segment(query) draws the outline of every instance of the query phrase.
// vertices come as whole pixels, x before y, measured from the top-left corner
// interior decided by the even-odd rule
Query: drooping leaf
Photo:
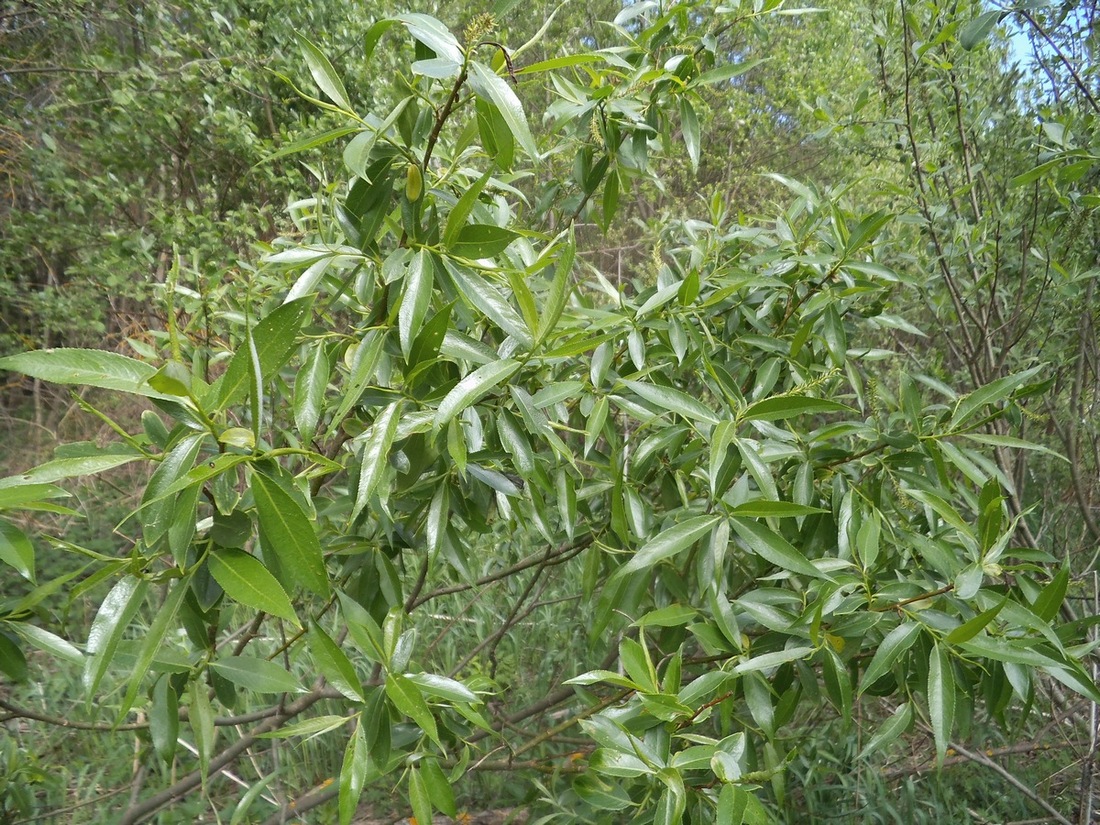
[[[362,687],[361,680],[356,673],[352,663],[344,652],[324,631],[316,622],[311,622],[307,637],[307,643],[314,660],[321,673],[331,685],[352,701],[365,702],[366,698]]]
[[[161,397],[160,393],[146,383],[158,371],[152,366],[120,354],[99,350],[64,348],[55,348],[22,353],[0,358],[0,370],[10,370],[56,384],[88,386],[152,397]]]
[[[513,359],[503,359],[482,366],[465,376],[441,401],[433,421],[436,428],[440,428],[449,423],[454,417],[512,376],[520,368],[520,363]]]
[[[615,574],[620,576],[648,568],[685,550],[708,533],[722,518],[718,516],[695,516],[666,529],[644,545]]]
[[[389,405],[380,413],[363,441],[362,459],[359,486],[351,516],[353,521],[368,503],[382,477],[396,433],[402,401],[398,400]]]
[[[33,545],[25,533],[10,522],[0,519],[0,560],[14,568],[18,573],[30,582],[35,583],[35,554]]]
[[[256,324],[251,333],[261,374],[265,379],[271,376],[283,366],[295,350],[298,333],[310,313],[314,296],[309,295],[282,305]],[[231,360],[224,375],[211,388],[214,410],[222,410],[241,399],[248,390],[250,377],[252,356],[247,346],[238,349]]]
[[[315,82],[324,94],[338,106],[345,111],[351,112],[352,108],[342,81],[325,54],[311,41],[299,32],[295,32],[301,51]]]
[[[283,587],[258,559],[241,550],[222,548],[211,554],[208,561],[211,574],[231,599],[244,605],[290,621],[300,627],[300,622]]]
[[[350,825],[358,806],[369,768],[369,754],[363,729],[362,716],[357,721],[355,729],[346,746],[339,779],[338,800],[339,818],[341,825]]]
[[[229,681],[248,690],[260,693],[296,693],[302,690],[299,680],[282,667],[274,662],[251,656],[230,656],[210,662],[210,667]]]
[[[122,636],[144,599],[148,586],[147,581],[130,576],[126,576],[116,583],[101,603],[91,627],[86,648],[88,656],[84,666],[83,679],[87,703],[90,704],[107,669],[110,665]]]
[[[734,529],[753,552],[780,568],[787,571],[816,578],[831,579],[828,574],[820,570],[792,545],[781,536],[762,523],[744,518],[734,518],[730,521]]]
[[[518,98],[507,82],[490,69],[473,60],[470,64],[470,84],[476,94],[496,107],[508,125],[516,141],[533,160],[538,160],[540,157],[522,106]]]
[[[947,749],[954,724],[956,697],[955,682],[951,663],[945,648],[937,642],[930,653],[927,688],[927,696],[929,715],[936,748],[937,763],[942,763]]]
[[[251,487],[256,505],[264,551],[272,555],[277,561],[278,574],[285,579],[284,584],[301,586],[319,595],[328,595],[330,587],[320,544],[313,523],[295,500],[274,481],[261,473],[253,472]]]

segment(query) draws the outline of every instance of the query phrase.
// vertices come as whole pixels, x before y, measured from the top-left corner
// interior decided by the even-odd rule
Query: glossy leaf
[[[716,516],[696,516],[666,529],[641,547],[615,575],[622,576],[639,570],[648,569],[661,561],[681,553],[709,533],[722,518]]]
[[[302,690],[299,680],[275,662],[260,658],[248,656],[230,656],[210,662],[210,667],[229,681],[248,690],[260,693],[296,693]]]
[[[30,540],[18,527],[0,518],[0,560],[14,568],[19,574],[32,583],[35,581],[35,555],[34,548]]]
[[[235,549],[217,549],[209,558],[210,573],[231,599],[244,605],[290,621],[296,625],[301,626],[284,588],[258,559],[243,551]]]
[[[303,56],[317,85],[326,96],[342,109],[351,112],[352,108],[345,89],[339,76],[328,59],[320,49],[302,34],[295,32]]]
[[[437,428],[444,426],[463,410],[476,402],[514,374],[520,368],[520,363],[512,359],[503,359],[483,366],[465,376],[441,401],[436,413],[434,423]]]
[[[314,620],[309,626],[307,641],[313,660],[320,672],[331,685],[352,701],[365,702],[366,698],[360,679],[347,655]]]
[[[516,141],[532,159],[538,160],[539,154],[529,127],[521,103],[507,82],[486,66],[474,61],[469,66],[471,85],[477,95],[494,105],[506,122]]]
[[[252,474],[251,488],[255,499],[264,551],[278,560],[278,571],[285,584],[298,585],[320,595],[327,595],[330,589],[321,549],[313,524],[296,501],[274,481],[258,472]]]

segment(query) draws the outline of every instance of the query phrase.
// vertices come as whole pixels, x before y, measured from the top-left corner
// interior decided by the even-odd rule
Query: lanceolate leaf
[[[311,654],[321,673],[331,685],[352,701],[366,702],[361,682],[346,654],[324,631],[317,623],[313,622],[310,626],[307,638]]]
[[[759,522],[742,518],[732,518],[731,525],[753,552],[780,568],[798,574],[827,579],[832,578],[821,571],[791,544],[764,524]]]
[[[244,605],[290,621],[300,627],[299,620],[283,587],[258,559],[241,550],[233,549],[219,549],[209,557],[210,573],[230,598]]]
[[[310,312],[314,296],[306,296],[281,306],[258,323],[252,330],[252,337],[255,344],[257,358],[264,379],[269,378],[284,365],[294,351],[298,333]],[[238,348],[221,379],[210,389],[214,399],[213,408],[220,410],[240,400],[248,390],[251,369],[250,365],[251,357],[248,346]]]
[[[385,688],[386,694],[397,710],[411,719],[434,741],[438,742],[438,733],[435,720],[418,687],[401,674],[391,673],[386,676]]]
[[[902,655],[914,644],[920,633],[921,625],[915,622],[906,622],[899,625],[889,632],[878,646],[875,653],[862,678],[860,688],[861,693],[889,671]]]
[[[33,546],[28,538],[21,530],[5,520],[0,519],[0,560],[12,566],[22,576],[33,583],[35,579],[35,555]]]
[[[338,106],[346,111],[353,111],[342,82],[330,62],[321,50],[307,38],[296,32],[300,48],[312,75],[318,86],[324,94]]]
[[[139,690],[169,630],[173,625],[180,605],[189,588],[191,576],[187,576],[175,582],[159,606],[146,632],[136,661],[133,666],[127,690],[117,713],[117,719],[120,723],[129,712],[136,698]]]
[[[697,516],[686,520],[667,529],[641,547],[635,554],[615,575],[620,576],[651,567],[662,560],[673,556],[681,552],[709,533],[712,528],[722,519],[718,516]]]
[[[661,408],[678,414],[688,419],[713,425],[719,423],[719,417],[712,409],[686,393],[676,389],[632,380],[623,380],[623,384],[628,387],[643,399]]]
[[[110,664],[122,636],[144,599],[148,585],[147,581],[128,576],[119,581],[105,597],[93,621],[86,647],[88,658],[85,663],[83,678],[86,694],[86,700],[90,704],[102,678]]]
[[[301,691],[301,686],[298,680],[278,664],[261,658],[246,656],[231,656],[210,662],[210,667],[231,682],[252,691],[260,693],[292,693]]]
[[[937,642],[930,655],[927,690],[927,697],[930,720],[935,742],[938,763],[942,763],[948,746],[953,726],[956,700],[953,670],[946,649]]]
[[[878,750],[890,744],[909,728],[913,717],[912,708],[909,703],[902,703],[890,717],[880,724],[859,755],[859,759],[865,759]]]
[[[251,488],[255,499],[264,551],[277,559],[278,572],[285,579],[284,583],[297,584],[320,595],[327,595],[330,589],[321,548],[312,522],[296,501],[275,482],[258,472],[253,472]]]
[[[386,468],[389,454],[397,429],[401,401],[396,401],[386,407],[378,416],[363,442],[363,449],[359,488],[351,517],[353,521],[370,500]]]
[[[825,399],[812,398],[803,396],[780,396],[767,398],[749,405],[740,416],[740,421],[759,420],[772,421],[785,419],[803,414],[835,412],[841,411],[852,412],[851,408],[839,403]]]
[[[464,377],[444,398],[441,402],[435,416],[435,428],[441,428],[462,411],[481,398],[510,377],[519,369],[520,363],[512,359],[503,359],[483,366]]]
[[[362,716],[357,721],[355,730],[346,747],[340,774],[338,800],[339,818],[341,825],[349,825],[356,811],[369,768],[369,753],[363,729]]]
[[[529,127],[520,101],[508,83],[487,67],[477,62],[470,62],[470,83],[476,94],[494,105],[503,117],[517,142],[531,158],[537,160],[539,154]]]
[[[146,381],[158,371],[152,366],[120,354],[99,350],[62,348],[39,350],[0,358],[0,370],[10,370],[56,384],[89,386],[152,397],[163,396],[148,385]]]

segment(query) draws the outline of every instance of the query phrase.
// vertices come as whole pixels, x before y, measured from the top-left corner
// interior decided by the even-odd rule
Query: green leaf
[[[875,732],[859,754],[858,759],[865,759],[875,752],[893,742],[908,729],[912,721],[913,714],[911,705],[907,702],[899,706],[890,717],[880,724]]]
[[[439,57],[448,61],[460,64],[464,62],[463,55],[457,40],[444,24],[435,18],[425,14],[414,13],[398,14],[394,19],[404,24],[411,35],[430,49]]]
[[[622,383],[643,399],[664,409],[678,414],[690,420],[716,425],[720,420],[717,414],[710,408],[686,393],[672,388],[630,380],[623,380]]]
[[[14,525],[0,518],[0,561],[4,562],[13,567],[22,576],[30,582],[35,583],[35,554],[33,545],[26,535]]]
[[[698,117],[687,96],[683,96],[680,100],[681,130],[693,171],[697,171],[700,157],[700,131]]]
[[[741,518],[733,518],[731,522],[734,529],[752,551],[774,565],[790,572],[822,579],[831,580],[829,575],[821,571],[791,544],[764,524]]]
[[[295,351],[298,333],[311,311],[314,296],[308,295],[281,306],[259,322],[251,331],[262,376],[269,379],[283,366]],[[247,346],[238,348],[222,377],[211,388],[211,395],[214,399],[213,408],[219,411],[239,401],[248,390],[251,370],[251,355]]]
[[[644,643],[625,636],[621,641],[619,647],[619,660],[623,667],[634,683],[641,685],[643,690],[652,693],[657,692],[657,674]]]
[[[413,814],[417,823],[429,823],[433,822],[432,813],[432,806],[428,792],[419,770],[416,766],[411,766],[409,773],[409,795]]]
[[[339,107],[347,112],[351,112],[352,108],[345,89],[342,82],[324,53],[313,43],[299,32],[294,32],[305,60],[315,81],[322,92]]]
[[[84,661],[84,654],[76,647],[68,641],[46,629],[24,622],[14,622],[8,625],[26,641],[35,647],[60,659],[74,664],[83,665]]]
[[[485,277],[478,275],[471,275],[459,268],[450,267],[449,271],[457,286],[470,306],[479,312],[483,313],[502,329],[526,347],[531,346],[531,338],[526,323],[507,300],[495,289]]]
[[[434,426],[438,429],[449,423],[455,416],[476,402],[500,384],[512,376],[520,368],[520,362],[513,359],[503,359],[482,366],[465,376],[441,401],[434,419]]]
[[[1006,594],[1003,599],[996,605],[961,624],[946,635],[943,640],[949,644],[956,644],[970,640],[980,632],[998,615],[1008,602],[1009,598]]]
[[[759,499],[739,504],[728,511],[731,516],[755,518],[765,518],[770,517],[785,518],[830,512],[825,509],[783,501],[770,501]]]
[[[398,414],[403,401],[399,400],[388,405],[378,416],[363,440],[363,450],[359,486],[351,516],[353,521],[368,503],[376,488],[387,466],[388,458],[396,433],[399,420]]]
[[[355,815],[365,782],[369,767],[369,753],[364,735],[362,718],[360,717],[356,725],[355,732],[350,738],[346,746],[339,779],[338,802],[339,818],[341,825],[349,825]]]
[[[385,688],[386,694],[398,711],[409,718],[423,730],[426,735],[439,745],[439,736],[435,720],[418,687],[406,677],[396,673],[386,674]]]
[[[305,445],[309,444],[316,434],[322,412],[325,394],[331,371],[331,365],[324,348],[319,344],[313,344],[303,365],[296,375],[294,385],[293,410],[294,418],[301,442]]]
[[[405,286],[400,307],[398,321],[399,336],[403,355],[408,362],[412,347],[427,314],[434,288],[434,268],[429,252],[422,248],[410,261],[405,280]]]
[[[1069,565],[1063,565],[1055,576],[1043,589],[1036,598],[1032,606],[1032,612],[1046,623],[1052,621],[1058,613],[1066,596],[1070,578]]]
[[[519,235],[512,230],[494,225],[473,224],[464,226],[459,230],[456,238],[446,251],[454,256],[469,259],[491,258],[503,252]]]
[[[968,22],[959,29],[958,40],[963,49],[968,51],[973,49],[985,40],[996,24],[1000,21],[1001,17],[1009,13],[998,10],[984,12]]]
[[[327,596],[330,588],[321,548],[312,522],[296,501],[274,481],[258,472],[253,472],[251,486],[256,505],[263,549],[277,561],[278,573],[285,578],[284,583],[299,585],[319,595]]]
[[[78,456],[55,459],[30,469],[16,476],[0,480],[0,488],[18,487],[30,483],[48,483],[69,478],[97,474],[133,461],[143,458],[141,454],[116,444],[96,455]]]
[[[25,682],[28,677],[28,670],[25,656],[18,646],[4,633],[0,631],[0,672],[5,673],[14,682]]]
[[[763,62],[765,59],[754,59],[734,64],[727,64],[702,73],[688,84],[688,88],[704,85],[711,85],[724,82],[741,75]]]
[[[487,171],[476,181],[466,189],[449,213],[442,238],[444,248],[450,248],[456,242],[491,175],[491,171]]]
[[[465,685],[454,679],[439,675],[421,672],[405,674],[404,678],[419,687],[423,693],[457,703],[481,703],[479,697]]]
[[[114,586],[101,603],[91,627],[86,648],[88,656],[85,662],[83,681],[86,693],[86,700],[89,706],[106,670],[109,666],[122,636],[144,599],[148,586],[148,582],[127,575]]]
[[[230,656],[209,662],[211,668],[229,681],[246,689],[259,693],[297,693],[302,691],[299,680],[277,663],[260,658],[241,656]]]
[[[806,646],[799,646],[793,648],[755,656],[746,661],[742,662],[734,668],[734,673],[740,674],[774,668],[786,663],[806,658],[814,653],[814,648]]]
[[[172,685],[169,675],[165,674],[160,677],[154,687],[149,717],[150,733],[156,753],[166,764],[170,764],[175,753],[179,730],[178,696]]]
[[[205,771],[211,757],[217,734],[217,729],[214,724],[213,710],[207,692],[207,685],[201,680],[195,679],[189,682],[190,703],[188,716],[201,768]]]
[[[163,644],[165,637],[175,620],[179,607],[190,587],[190,575],[174,583],[167,595],[159,606],[143,637],[142,643],[136,660],[132,667],[131,675],[125,695],[118,710],[116,718],[118,724],[125,718],[136,700],[139,689]]]
[[[432,758],[427,758],[420,762],[421,775],[434,808],[438,810],[445,815],[453,818],[458,816],[453,791],[437,760]]]
[[[165,495],[165,491],[192,470],[206,434],[196,433],[183,438],[163,456],[153,473],[142,497],[141,521],[144,543],[151,550],[156,550],[158,544],[167,534],[171,526],[176,504],[175,497]]]
[[[878,646],[873,657],[862,678],[859,690],[859,695],[889,671],[894,664],[915,642],[921,631],[920,623],[910,621],[900,624],[889,632]]]
[[[697,516],[686,520],[665,530],[641,547],[628,562],[621,567],[615,575],[619,577],[639,570],[646,569],[685,550],[708,533],[721,520],[721,516]]]
[[[493,104],[503,117],[516,141],[532,159],[537,161],[540,157],[520,101],[508,83],[487,67],[475,61],[470,63],[470,85],[479,97]]]
[[[341,648],[328,636],[316,621],[310,623],[307,638],[307,643],[315,664],[320,672],[331,685],[352,701],[366,702],[361,681],[351,661]]]
[[[976,412],[987,405],[996,403],[1008,397],[1013,391],[1041,371],[1043,367],[1034,367],[1027,370],[1000,378],[985,385],[960,399],[950,422],[950,428],[956,429]]]
[[[291,738],[297,736],[304,736],[312,738],[346,725],[353,718],[337,715],[326,715],[308,719],[267,732],[259,734],[259,738],[272,739]]]
[[[70,494],[61,488],[51,484],[39,483],[24,483],[5,487],[0,483],[0,510],[9,509],[33,509],[33,505],[51,499],[68,497]],[[10,478],[3,481],[11,481]]]
[[[950,739],[953,726],[956,700],[954,679],[952,666],[947,651],[937,642],[930,655],[928,677],[927,696],[929,715],[937,752],[937,764],[942,764]]]
[[[319,134],[311,134],[282,146],[276,151],[265,157],[259,163],[268,163],[277,159],[309,150],[321,146],[358,131],[358,126],[352,125],[335,128]]]
[[[263,565],[259,560],[244,551],[236,549],[220,549],[210,555],[208,563],[213,577],[231,599],[246,606],[291,621],[297,628],[301,625],[285,591],[278,581]]]
[[[157,371],[152,366],[120,354],[100,350],[61,348],[27,352],[0,358],[0,370],[10,370],[52,383],[66,385],[80,385],[124,392],[149,397],[165,397],[146,383]]]
[[[835,412],[854,412],[850,407],[831,400],[792,395],[790,396],[779,396],[767,398],[749,405],[739,416],[740,421],[758,420],[771,421],[781,420],[804,414]]]

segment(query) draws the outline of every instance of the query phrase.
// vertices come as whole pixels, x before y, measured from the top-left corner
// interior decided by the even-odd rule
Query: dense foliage
[[[527,805],[547,822],[767,822],[814,808],[812,777],[827,755],[841,777],[878,764],[903,741],[927,739],[934,764],[972,753],[970,738],[1015,731],[1049,698],[1067,712],[1100,699],[1091,671],[1090,619],[1066,598],[1094,562],[1066,553],[1073,529],[1097,537],[1084,451],[1095,448],[1095,249],[1077,237],[1095,229],[1088,56],[1072,59],[1058,39],[1087,15],[903,5],[866,13],[840,3],[831,15],[746,0],[738,5],[629,3],[590,36],[554,17],[520,38],[507,4],[452,28],[423,12],[348,22],[344,50],[318,42],[324,16],[291,25],[264,2],[261,30],[211,14],[201,25],[291,46],[276,67],[301,90],[293,105],[254,66],[251,112],[204,97],[208,118],[176,123],[225,162],[203,184],[178,173],[177,224],[157,218],[107,258],[37,225],[71,204],[62,196],[28,204],[3,241],[30,256],[35,235],[54,255],[114,274],[160,270],[163,316],[146,312],[130,354],[62,346],[4,356],[0,367],[51,384],[92,388],[77,404],[111,431],[110,443],[63,444],[52,459],[0,481],[0,558],[26,582],[0,601],[0,670],[16,686],[46,666],[78,674],[82,702],[0,700],[10,719],[81,728],[86,738],[129,733],[134,771],[121,796],[93,800],[111,822],[192,820],[211,810],[236,822],[311,815],[351,822],[365,793],[398,791],[419,822],[477,805],[476,792]],[[146,486],[105,550],[68,535],[32,539],[31,515],[70,515],[62,482],[137,466]],[[1028,23],[1060,62],[1047,75],[1084,96],[1043,98],[1047,119],[1037,137],[994,32],[1001,18]],[[762,59],[770,43],[795,59],[817,21],[839,44],[846,26],[866,26],[869,48],[861,69],[816,52],[812,88],[788,90]],[[134,177],[94,209],[122,213],[144,189],[169,186],[148,133],[112,117],[116,157],[97,161]],[[167,14],[158,38],[124,49],[126,84],[153,83],[155,107],[198,98],[135,56],[168,53],[199,32]],[[767,169],[756,135],[775,129],[774,153],[799,155],[805,118],[814,123],[813,151],[764,178],[735,176],[716,145]],[[41,765],[11,746],[4,810],[32,816]],[[64,164],[54,135],[23,159],[62,187],[104,188]],[[1015,780],[1027,803],[1060,821],[1089,821],[1072,796],[1049,800]],[[282,229],[253,187],[303,186]],[[211,54],[178,76],[213,85],[227,58]],[[736,196],[782,203],[770,219],[747,219]],[[101,402],[121,393],[148,407],[128,421]],[[30,304],[14,304],[9,324],[32,329]],[[554,24],[570,30],[568,51],[547,45]],[[1066,484],[1079,506],[1056,505],[1048,488]],[[4,287],[21,300],[36,291],[9,274]],[[316,754],[308,772],[287,769],[301,753]],[[506,787],[480,777],[496,772],[518,777]],[[88,627],[69,611],[91,602]],[[226,123],[243,144],[208,129]],[[309,176],[286,178],[300,156]],[[132,97],[115,103],[136,120]]]

